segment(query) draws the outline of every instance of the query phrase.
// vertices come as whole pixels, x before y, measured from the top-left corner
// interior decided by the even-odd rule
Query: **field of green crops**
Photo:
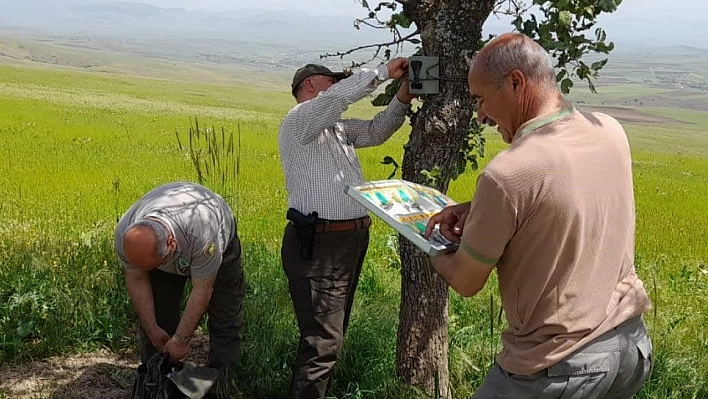
[[[297,329],[278,255],[286,206],[276,138],[278,123],[293,102],[286,86],[243,84],[233,86],[26,67],[0,66],[0,363],[9,364],[106,348],[119,353],[135,348],[135,322],[112,247],[112,233],[117,218],[141,195],[158,184],[176,180],[197,180],[187,149],[178,145],[177,136],[184,142],[197,117],[201,129],[222,131],[238,140],[239,177],[231,182],[229,201],[237,211],[247,281],[245,345],[236,383],[245,398],[278,398],[284,395],[297,342]],[[661,108],[644,111],[685,121],[673,124],[624,124],[633,146],[637,216],[637,269],[653,300],[654,308],[645,317],[654,341],[656,361],[654,373],[639,398],[708,398],[708,196],[708,115],[700,112]],[[392,231],[377,219],[372,232],[372,242],[360,282],[344,352],[336,370],[331,394],[337,398],[410,398],[423,397],[402,387],[394,373],[396,331],[400,292],[399,263]],[[499,347],[498,299],[493,283],[475,298],[467,300],[450,293],[450,371],[454,398],[467,398],[481,381]],[[382,147],[359,151],[367,179],[385,179],[391,170],[378,162],[386,155],[399,159],[409,131],[406,126]],[[470,171],[452,184],[449,195],[459,201],[469,200],[477,173]],[[376,111],[365,100],[350,109],[348,116],[369,117]],[[489,132],[486,162],[504,147],[499,138]],[[0,398],[15,397],[13,393],[0,387]],[[51,391],[30,397],[51,397]]]

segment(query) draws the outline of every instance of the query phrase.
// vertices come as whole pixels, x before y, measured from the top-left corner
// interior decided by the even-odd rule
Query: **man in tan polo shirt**
[[[500,36],[485,46],[469,69],[469,88],[478,106],[478,119],[484,123],[495,122],[508,148],[491,160],[479,177],[472,202],[450,207],[432,218],[428,226],[428,236],[437,223],[444,235],[461,244],[456,252],[430,258],[434,269],[462,296],[472,296],[482,289],[494,267],[497,271],[502,303],[509,326],[502,334],[503,347],[495,366],[475,393],[473,399],[510,398],[630,398],[650,376],[652,361],[652,345],[641,316],[652,306],[634,267],[635,214],[630,150],[624,130],[616,120],[601,113],[582,113],[565,101],[557,86],[552,61],[545,50],[526,36],[515,33]]]

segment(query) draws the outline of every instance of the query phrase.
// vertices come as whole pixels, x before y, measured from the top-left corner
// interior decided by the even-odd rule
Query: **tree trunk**
[[[450,179],[458,165],[459,152],[468,133],[472,112],[467,83],[468,58],[477,51],[481,39],[482,25],[493,10],[494,0],[407,0],[398,2],[404,3],[404,11],[420,29],[424,56],[439,56],[440,94],[426,97],[423,106],[412,121],[412,132],[405,148],[402,170],[403,179],[417,183],[430,184],[420,172],[440,168],[440,178],[436,187],[446,193]],[[400,317],[397,342],[396,372],[406,383],[417,386],[433,394],[437,385],[439,398],[450,398],[448,363],[448,285],[433,272],[426,255],[405,239],[399,237],[402,274]]]

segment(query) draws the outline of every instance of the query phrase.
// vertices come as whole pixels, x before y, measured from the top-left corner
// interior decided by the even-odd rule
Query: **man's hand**
[[[470,209],[470,202],[468,202],[447,207],[429,219],[424,236],[428,239],[433,232],[434,226],[440,223],[439,232],[450,241],[459,243],[462,235],[464,224]]]
[[[185,358],[189,350],[189,345],[188,341],[194,332],[200,319],[207,309],[210,301],[214,283],[216,276],[202,279],[192,278],[192,290],[187,301],[186,306],[174,335],[168,341],[165,346],[165,351],[169,353],[171,362],[176,363]]]
[[[146,335],[150,339],[151,343],[156,350],[160,353],[164,353],[165,349],[165,345],[170,338],[169,334],[165,330],[155,324],[152,328],[145,330]]]
[[[164,346],[169,338],[167,332],[157,325],[154,308],[153,294],[148,273],[142,270],[135,268],[125,268],[125,284],[132,304],[139,318],[142,329],[154,348],[160,353],[164,352]]]
[[[386,65],[389,75],[389,79],[400,79],[408,73],[408,58],[404,57],[398,57],[389,61]]]
[[[169,360],[170,364],[175,364],[185,359],[189,351],[189,343],[183,340],[179,339],[175,336],[169,338],[167,342],[164,346],[164,351],[168,353],[170,358]]]
[[[418,97],[414,94],[411,94],[409,88],[409,79],[407,75],[401,78],[400,85],[399,89],[396,95],[399,101],[406,104],[410,104],[413,98]]]

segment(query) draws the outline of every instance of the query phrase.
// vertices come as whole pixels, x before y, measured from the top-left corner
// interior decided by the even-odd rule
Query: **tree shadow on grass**
[[[0,392],[6,394],[8,398],[18,399],[33,398],[70,399],[106,398],[117,399],[125,398],[131,388],[137,363],[135,358],[131,356],[121,356],[105,351],[100,351],[95,353],[66,357],[54,357],[38,361],[3,365],[0,369]]]
[[[53,399],[91,399],[95,398],[128,399],[130,394],[135,375],[135,368],[113,364],[105,363],[98,363],[84,369],[77,377],[70,381],[57,387],[48,398]]]

